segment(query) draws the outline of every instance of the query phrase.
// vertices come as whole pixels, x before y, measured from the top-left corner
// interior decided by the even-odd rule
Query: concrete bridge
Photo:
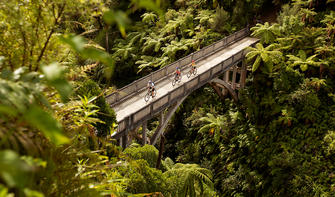
[[[213,87],[219,96],[224,97],[228,92],[237,101],[237,96],[236,89],[244,86],[246,75],[246,68],[243,62],[246,48],[253,45],[258,42],[258,39],[249,37],[249,30],[245,28],[210,45],[154,72],[122,88],[111,94],[106,96],[107,101],[115,111],[117,115],[118,128],[116,133],[112,134],[113,138],[117,139],[122,147],[128,146],[129,134],[133,133],[142,125],[142,136],[143,144],[149,143],[154,145],[162,134],[172,116],[182,102],[190,93],[208,83]],[[159,125],[151,139],[148,139],[146,133],[146,125],[148,120],[159,115]],[[158,94],[147,102],[143,99],[147,92],[146,87],[149,80],[153,80]],[[182,69],[182,80],[173,87],[172,82],[177,65]],[[185,75],[190,69],[191,60],[195,60],[197,68],[197,75],[189,78]]]

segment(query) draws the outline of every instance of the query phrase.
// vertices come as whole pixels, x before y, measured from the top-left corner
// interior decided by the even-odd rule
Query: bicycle
[[[192,67],[187,74],[187,77],[190,78],[192,74],[195,75],[196,75],[197,71],[197,68],[196,67]]]
[[[148,89],[147,93],[144,98],[145,101],[148,102],[151,96],[153,98],[156,96],[157,92],[155,88],[152,90]]]
[[[176,82],[180,83],[181,81],[181,77],[182,79],[181,74],[179,75],[175,74],[174,78],[172,82],[172,85],[175,86]]]

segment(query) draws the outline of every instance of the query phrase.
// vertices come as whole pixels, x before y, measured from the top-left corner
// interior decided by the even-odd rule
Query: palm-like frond
[[[150,56],[141,56],[141,60],[136,61],[135,64],[136,64],[140,65],[138,66],[139,70],[138,73],[142,71],[143,69],[150,68],[162,67],[168,64],[170,60],[169,59],[168,57],[164,57],[158,58]]]
[[[177,192],[177,196],[196,196],[196,190],[200,190],[200,194],[204,193],[203,192],[204,185],[206,185],[212,188],[213,186],[212,175],[211,171],[205,168],[201,168],[199,165],[195,164],[185,164],[177,163],[169,170],[163,174],[169,177],[176,177],[182,185],[180,185]]]
[[[300,50],[298,56],[291,55],[287,55],[289,63],[292,67],[299,66],[302,71],[306,71],[308,68],[308,66],[320,66],[320,62],[315,61],[317,54],[313,55],[309,57],[307,57],[306,53],[302,50]]]
[[[302,8],[301,10],[300,8],[300,12],[301,12],[303,16],[302,17],[302,21],[304,22],[308,20],[308,22],[312,22],[313,18],[313,16],[317,15],[318,14],[314,11],[313,10],[313,9]]]
[[[331,11],[330,14],[325,15],[324,19],[320,21],[323,23],[326,24],[335,24],[335,11]]]
[[[281,45],[280,49],[286,50],[290,50],[296,46],[303,46],[301,45],[303,42],[303,37],[301,35],[297,35],[295,34],[293,35],[287,36],[285,37],[277,38],[277,40],[280,44]]]
[[[175,59],[175,55],[178,51],[182,50],[187,51],[189,48],[185,43],[176,41],[174,40],[175,41],[170,42],[172,43],[166,44],[166,47],[163,47],[162,50],[164,52],[163,56],[167,56],[173,60]]]
[[[169,35],[173,33],[176,34],[177,32],[177,31],[182,23],[182,20],[181,22],[180,18],[175,19],[177,20],[171,20],[163,27],[161,31],[161,35],[164,36]]]
[[[303,7],[310,7],[311,8],[313,4],[313,0],[293,0],[293,5],[297,5]]]
[[[197,16],[194,19],[199,21],[199,24],[203,26],[205,26],[209,25],[209,23],[213,20],[214,12],[215,11],[209,10],[205,9],[207,10],[201,10],[199,11]]]
[[[249,62],[250,61],[254,59],[254,62],[252,67],[252,71],[255,72],[260,66],[263,63],[268,72],[272,72],[273,66],[273,64],[278,64],[282,59],[282,54],[281,52],[277,50],[274,50],[272,49],[277,47],[277,44],[272,44],[264,48],[264,47],[261,43],[257,43],[254,49],[249,47],[250,52],[246,55],[246,56]]]
[[[198,132],[201,133],[205,133],[209,131],[210,129],[214,129],[216,131],[220,131],[225,130],[223,129],[227,127],[226,126],[227,122],[224,116],[220,116],[222,115],[216,117],[212,114],[211,113],[207,113],[207,116],[205,117],[200,118],[199,120],[203,122],[206,122],[206,124],[200,128]]]
[[[270,25],[267,21],[264,25],[262,24],[258,24],[254,27],[250,28],[252,29],[250,30],[254,32],[250,35],[257,37],[261,39],[261,43],[267,43],[265,44],[273,43],[278,36],[280,36],[280,31],[279,26],[278,24]]]
[[[157,18],[157,15],[156,14],[152,12],[147,12],[149,13],[143,13],[145,14],[141,15],[142,19],[143,22],[149,24],[154,24]]]
[[[164,42],[166,38],[162,38],[153,33],[148,36],[144,37],[145,41],[143,45],[142,52],[144,53],[148,53],[153,52],[151,51],[157,52],[159,51],[161,46]]]
[[[323,57],[326,56],[334,56],[335,54],[335,47],[331,45],[330,46],[328,45],[323,45],[315,49],[315,52]]]
[[[133,54],[133,53],[136,49],[136,47],[132,47],[129,42],[127,45],[123,45],[121,42],[120,44],[113,48],[113,50],[116,52],[112,55],[118,57],[122,60],[125,60],[129,58],[129,56]]]

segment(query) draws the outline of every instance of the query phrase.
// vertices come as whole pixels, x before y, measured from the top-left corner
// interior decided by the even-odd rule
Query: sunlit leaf
[[[45,196],[41,193],[37,191],[28,189],[29,188],[25,188],[24,191],[25,196],[28,197],[43,197]]]
[[[2,150],[4,151],[0,151],[0,176],[3,181],[10,187],[15,187],[24,188],[27,183],[29,179],[30,178],[29,173],[33,169],[28,164],[21,159],[17,153],[11,150]]]
[[[59,124],[50,114],[38,107],[34,106],[27,111],[24,115],[25,120],[38,129],[43,132],[44,135],[57,145],[63,144],[69,142],[69,140],[63,133],[61,128]]]
[[[1,56],[0,57],[0,67],[2,65],[5,59],[5,57]]]
[[[0,184],[0,197],[9,197],[8,190],[9,189],[4,186]]]
[[[80,36],[68,35],[64,35],[66,36],[60,36],[60,40],[65,43],[69,45],[69,46],[83,57],[86,58],[90,59],[95,60],[102,63],[107,66],[108,70],[108,76],[106,73],[106,78],[109,79],[112,75],[114,71],[114,60],[111,55],[104,51],[96,48],[90,47],[84,47],[86,43],[84,39]]]
[[[17,115],[18,113],[16,109],[10,106],[6,105],[0,105],[0,114],[7,114],[5,115],[13,116],[13,117]]]
[[[126,14],[125,12],[119,10],[115,11],[113,10],[109,10],[111,11],[106,12],[103,17],[104,21],[108,24],[111,24],[116,23],[119,29],[119,30],[123,37],[127,36],[125,30],[127,26],[128,25],[130,24],[130,20]]]
[[[160,7],[160,0],[155,0],[157,1],[151,0],[132,0],[132,3],[138,7],[139,8],[144,8],[144,9],[153,11],[160,15],[162,18],[163,12]]]
[[[308,65],[306,64],[302,64],[301,63],[300,68],[302,71],[306,71],[308,69]]]
[[[63,101],[67,101],[72,92],[72,87],[65,78],[64,75],[64,68],[60,67],[57,63],[52,63],[52,64],[45,66],[42,67],[42,70],[48,83],[56,89],[61,96],[61,97]]]
[[[260,66],[261,58],[262,57],[258,56],[255,61],[252,67],[252,72],[255,72],[258,68]]]
[[[72,34],[67,34],[65,35],[59,36],[59,39],[63,42],[67,44],[72,47],[75,51],[79,53],[83,51],[85,43],[86,43],[83,37],[79,36],[76,36]]]

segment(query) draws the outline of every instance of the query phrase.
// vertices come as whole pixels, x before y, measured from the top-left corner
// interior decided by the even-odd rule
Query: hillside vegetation
[[[10,0],[0,1],[0,196],[172,196],[332,196],[335,192],[335,129],[334,62],[335,13],[331,8],[335,6],[333,1],[299,0],[288,2],[257,0],[178,0],[174,1],[160,0],[88,0],[36,0],[30,1]],[[252,35],[261,40],[246,56],[249,71],[246,87],[239,91],[240,99],[236,104],[232,99],[221,100],[209,86],[196,91],[184,102],[175,115],[165,134],[166,142],[163,158],[159,158],[159,152],[156,147],[150,145],[140,146],[136,140],[123,151],[110,136],[117,128],[115,113],[106,102],[104,96],[112,91],[224,37],[259,20],[263,12],[274,6],[282,7],[275,24],[259,23],[251,28]],[[155,131],[158,122],[154,119],[148,123],[149,136]]]

